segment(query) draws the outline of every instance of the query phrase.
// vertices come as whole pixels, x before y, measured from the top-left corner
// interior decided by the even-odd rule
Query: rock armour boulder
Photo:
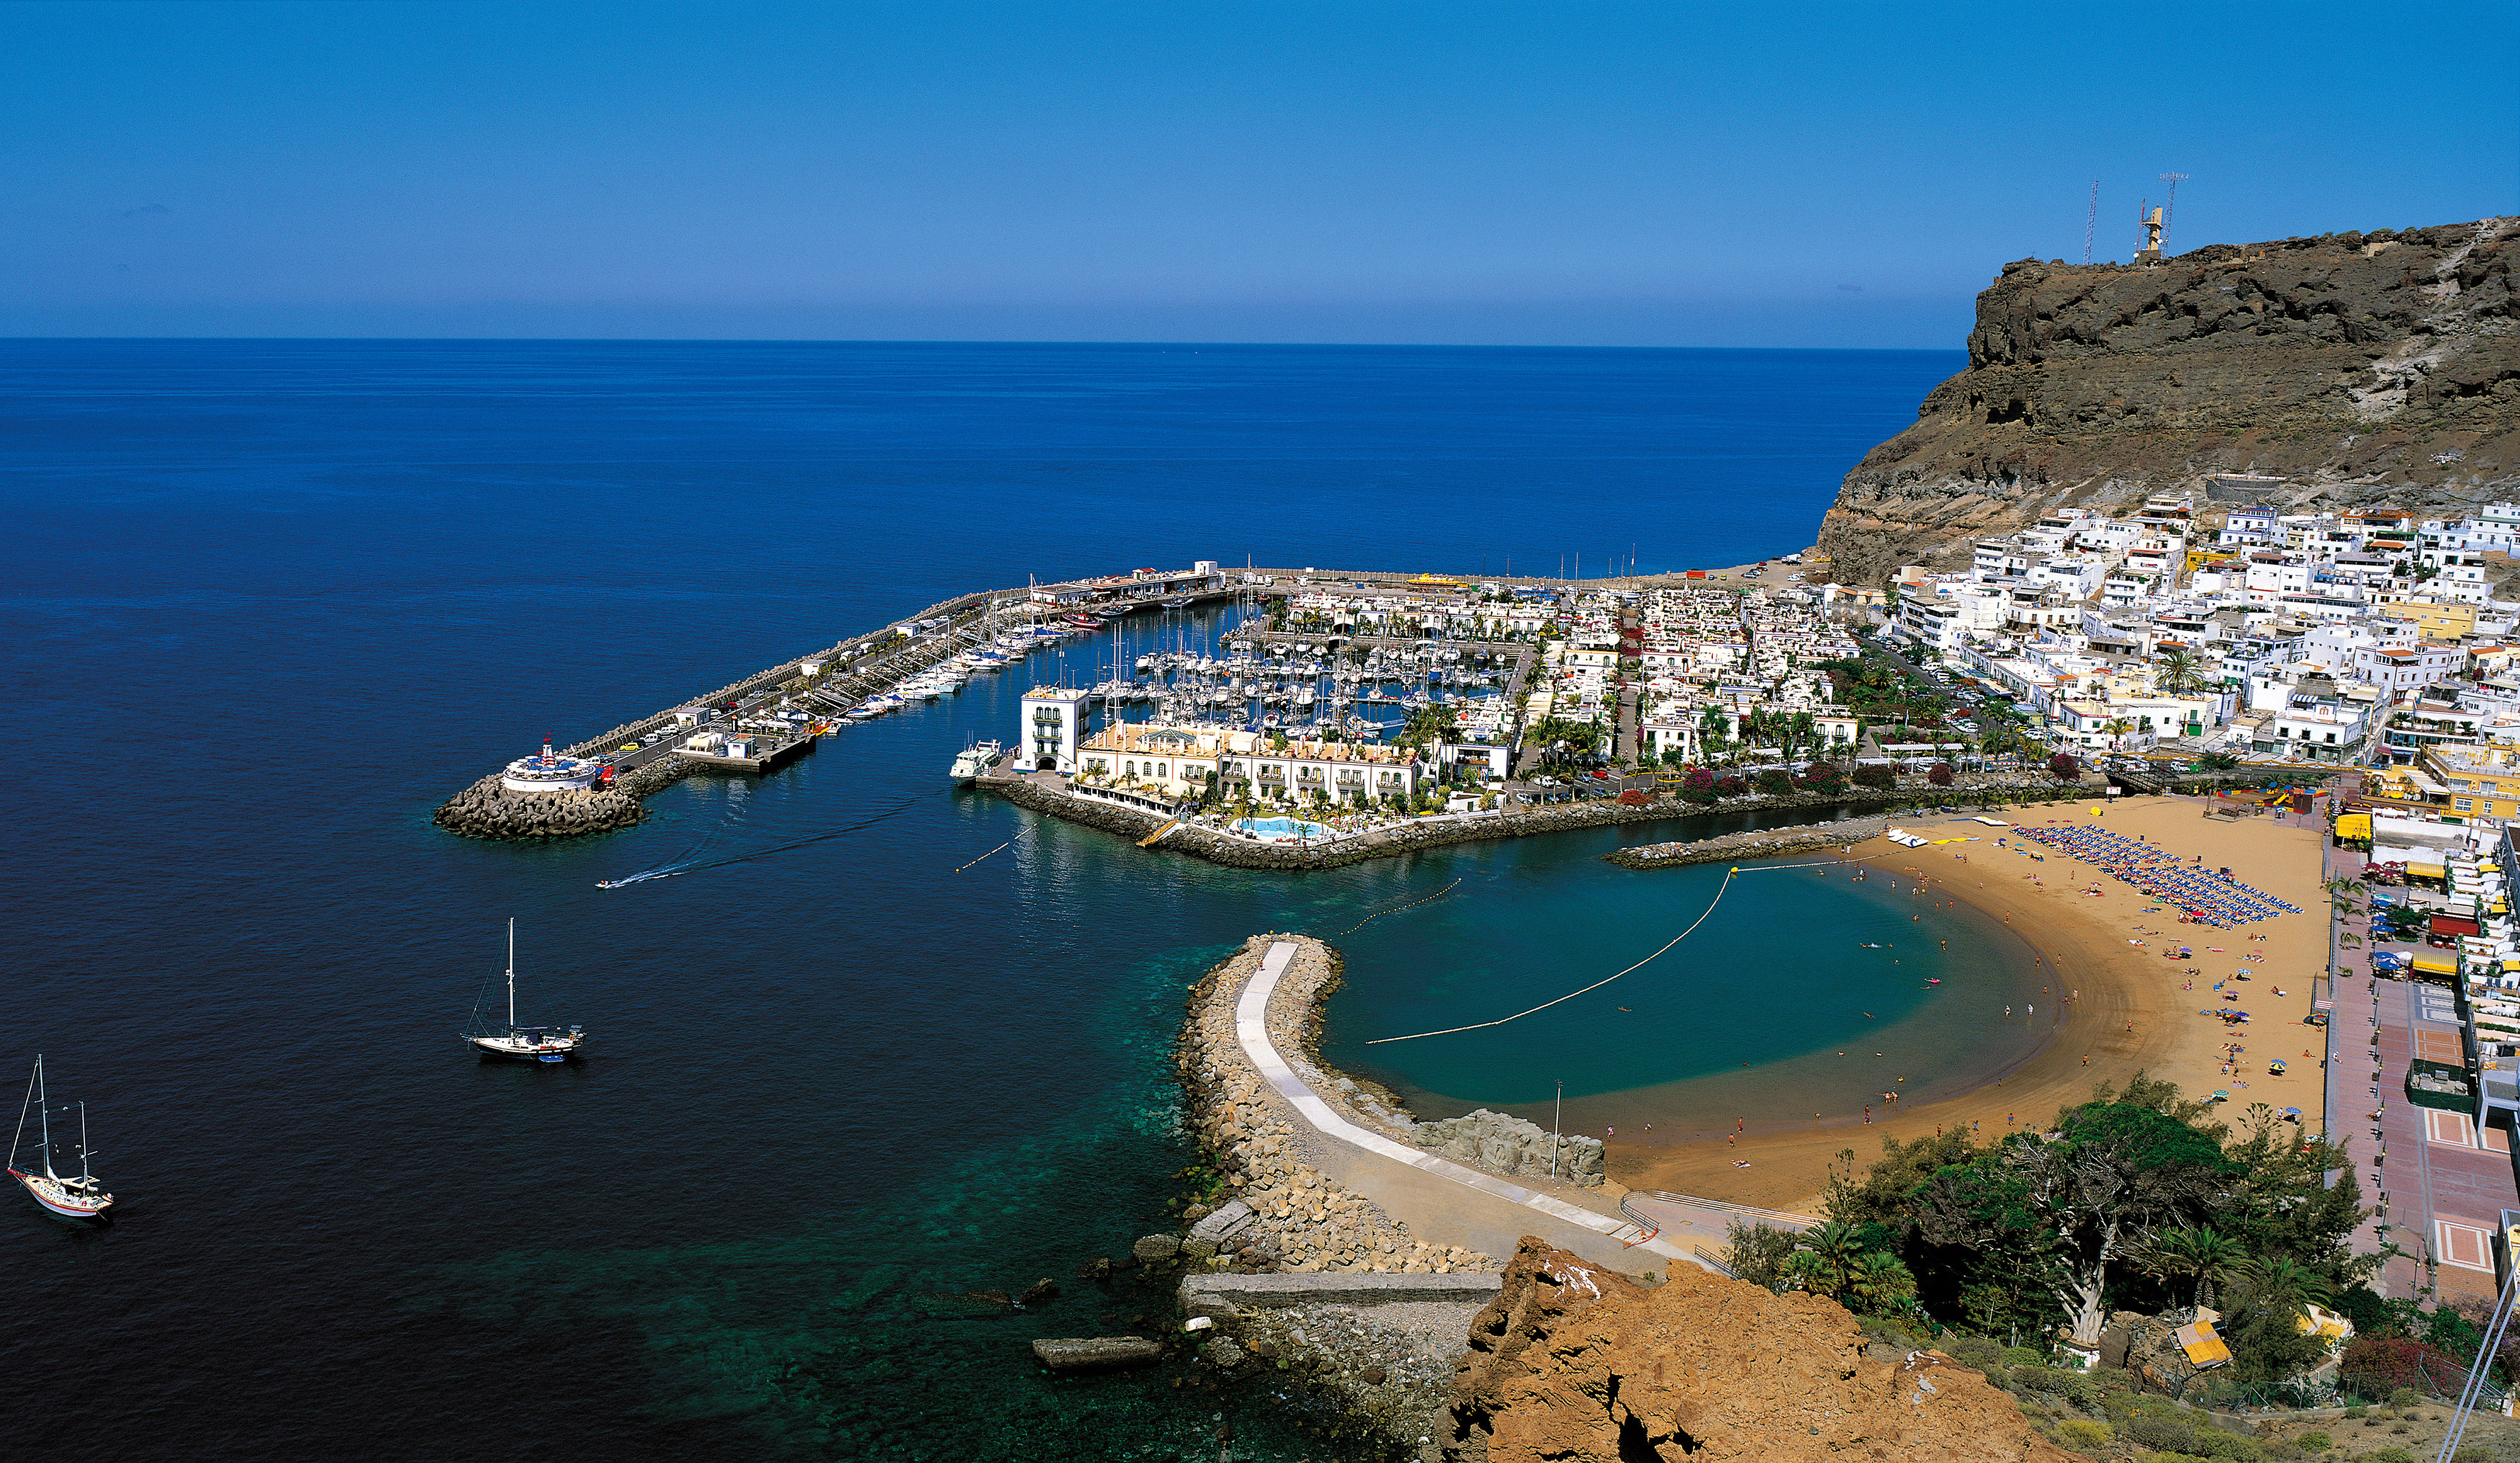
[[[1555,1176],[1583,1187],[1599,1187],[1604,1181],[1604,1145],[1601,1139],[1579,1134],[1554,1135],[1529,1121],[1482,1109],[1461,1117],[1417,1124],[1411,1134],[1417,1143],[1447,1158],[1502,1175],[1540,1178]]]

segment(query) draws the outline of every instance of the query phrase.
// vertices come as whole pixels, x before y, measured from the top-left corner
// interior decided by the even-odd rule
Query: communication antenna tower
[[[2093,180],[2091,186],[2089,206],[2087,212],[2086,238],[2082,263],[2087,265],[2091,264],[2096,217],[2096,208],[2099,187],[2098,180]]]
[[[2167,172],[2157,175],[2170,186],[2163,216],[2164,232],[2165,236],[2175,217],[2175,199],[2177,184],[2187,179],[2189,175],[2177,172]]]

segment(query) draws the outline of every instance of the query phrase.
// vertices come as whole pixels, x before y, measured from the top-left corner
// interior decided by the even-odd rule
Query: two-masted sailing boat
[[[503,1032],[466,1033],[462,1039],[485,1055],[510,1059],[550,1063],[565,1062],[578,1054],[587,1040],[582,1028],[577,1025],[525,1027],[517,1025],[514,919],[509,922],[509,955],[506,976],[508,992],[508,1025]],[[478,1024],[477,1004],[474,1023]]]
[[[105,1219],[115,1200],[89,1172],[90,1151],[87,1144],[84,1102],[77,1104],[80,1113],[79,1173],[75,1177],[56,1174],[52,1161],[52,1144],[49,1134],[49,1101],[44,1089],[42,1056],[37,1056],[6,1171],[49,1213],[68,1219],[88,1220]],[[42,1151],[41,1174],[20,1171],[16,1166],[26,1111],[31,1104],[38,1111]]]

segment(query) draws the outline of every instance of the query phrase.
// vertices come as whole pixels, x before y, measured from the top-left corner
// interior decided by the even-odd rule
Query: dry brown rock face
[[[1979,296],[1967,369],[1929,393],[1916,423],[1872,451],[1844,480],[1819,539],[1839,583],[1873,585],[1903,562],[1952,563],[1974,538],[2007,532],[2062,506],[2111,507],[2153,492],[2204,488],[2208,474],[2251,472],[2288,479],[2261,496],[2279,503],[2467,505],[2508,496],[2520,480],[2520,334],[2510,271],[2520,248],[2520,219],[2499,218],[2431,228],[2205,247],[2153,266],[2014,262]]]
[[[1830,1300],[1785,1295],[1680,1265],[1669,1284],[1647,1289],[1527,1236],[1507,1271],[1500,1299],[1476,1319],[1457,1382],[1446,1458],[1487,1463],[1676,1463],[1682,1460],[1900,1460],[1904,1463],[2066,1463],[2074,1457],[2041,1437],[1982,1373],[1933,1352],[1873,1360],[1850,1313]]]

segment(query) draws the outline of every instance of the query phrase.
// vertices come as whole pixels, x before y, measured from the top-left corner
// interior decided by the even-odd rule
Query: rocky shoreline
[[[1228,1202],[1242,1204],[1250,1219],[1215,1240],[1193,1233],[1178,1242],[1191,1257],[1242,1272],[1446,1273],[1499,1268],[1499,1260],[1469,1251],[1421,1243],[1372,1202],[1347,1191],[1307,1161],[1308,1138],[1320,1142],[1254,1068],[1236,1036],[1235,1002],[1271,945],[1283,939],[1299,945],[1271,1000],[1267,1023],[1278,1049],[1316,1091],[1351,1120],[1407,1138],[1413,1126],[1390,1095],[1320,1068],[1317,1053],[1320,1003],[1339,983],[1339,962],[1328,947],[1308,937],[1257,935],[1190,989],[1189,1018],[1176,1064],[1188,1098],[1190,1124],[1219,1187],[1216,1205],[1193,1204],[1184,1217],[1197,1221]]]

